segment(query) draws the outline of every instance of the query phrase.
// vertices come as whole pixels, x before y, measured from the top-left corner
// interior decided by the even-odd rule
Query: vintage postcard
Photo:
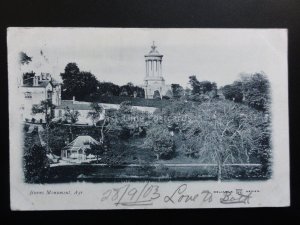
[[[13,27],[7,29],[9,97],[10,161],[10,194],[12,210],[122,209],[177,208],[277,207],[290,206],[290,196],[288,104],[287,29],[167,29],[131,28],[22,28]]]

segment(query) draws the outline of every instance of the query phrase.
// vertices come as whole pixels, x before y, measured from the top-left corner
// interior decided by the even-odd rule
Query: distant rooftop
[[[92,108],[90,104],[82,103],[75,101],[73,105],[73,100],[62,100],[61,103],[61,105],[57,106],[56,109],[66,109],[67,107],[71,110],[92,110]]]
[[[26,78],[24,81],[24,85],[23,83],[22,87],[37,87],[37,88],[41,87],[45,87],[50,83],[54,86],[56,86],[60,84],[60,83],[51,77],[51,75],[46,76],[46,74],[41,74],[40,76],[36,76],[36,75],[32,77]],[[38,84],[39,85],[34,85],[34,79],[36,78],[39,77]]]

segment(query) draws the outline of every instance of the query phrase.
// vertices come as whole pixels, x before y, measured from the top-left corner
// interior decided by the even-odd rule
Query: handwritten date
[[[160,198],[159,187],[158,185],[152,185],[148,183],[146,183],[141,189],[135,188],[137,187],[132,187],[131,184],[127,184],[119,188],[116,188],[110,189],[104,192],[101,201],[110,200],[117,206],[119,205],[128,206],[142,206],[151,205],[153,204],[153,200]]]

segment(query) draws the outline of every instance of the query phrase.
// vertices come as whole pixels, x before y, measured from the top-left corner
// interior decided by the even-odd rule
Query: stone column
[[[162,60],[160,60],[160,76],[162,76]]]
[[[152,76],[154,76],[154,60],[151,60],[152,66]]]
[[[160,76],[160,60],[158,60],[158,66],[157,64],[158,68],[158,76]]]
[[[146,62],[146,76],[149,76],[149,64],[147,59]]]

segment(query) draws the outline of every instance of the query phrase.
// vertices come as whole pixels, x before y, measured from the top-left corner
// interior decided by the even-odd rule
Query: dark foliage
[[[98,88],[98,81],[95,76],[91,73],[90,72],[80,71],[76,63],[69,63],[65,68],[65,69],[64,73],[60,73],[63,81],[62,88],[62,98],[65,99],[70,99],[74,96],[79,100],[84,100],[85,97],[91,95],[91,94],[96,92]]]
[[[182,86],[178,84],[171,84],[171,88],[173,96],[173,98],[176,98],[177,99],[183,96],[184,94],[184,90]]]
[[[250,75],[242,76],[242,82],[243,92],[245,99],[245,103],[254,108],[258,110],[265,111],[267,111],[269,107],[270,103],[270,84],[265,74],[263,73],[256,73]]]
[[[242,102],[243,100],[243,93],[242,82],[238,81],[235,81],[234,83],[230,85],[226,85],[221,89],[225,98],[225,99],[232,100],[236,102]]]
[[[202,94],[206,94],[211,91],[217,89],[217,87],[216,83],[208,81],[201,81],[203,82],[198,81],[198,80],[195,75],[193,75],[189,77],[189,84],[191,85],[192,89],[192,94],[197,94],[201,95]]]
[[[32,61],[32,57],[30,57],[24,52],[20,52],[19,54],[19,58],[20,62],[22,65],[27,64],[28,64]]]
[[[102,82],[98,81],[94,75],[90,72],[80,71],[80,70],[76,63],[68,63],[65,68],[65,71],[61,75],[63,81],[62,90],[62,99],[72,99],[73,95],[77,100],[86,101],[91,101],[89,102],[98,101],[102,97],[120,96],[135,97],[144,98],[145,94],[143,88],[136,86],[131,83],[125,84],[127,85],[119,86],[110,82]]]
[[[46,151],[42,146],[35,144],[34,144],[25,152],[24,157],[24,170],[25,182],[32,183],[40,183],[44,181],[47,177],[47,170],[49,166],[49,164],[48,159],[46,155]]]

